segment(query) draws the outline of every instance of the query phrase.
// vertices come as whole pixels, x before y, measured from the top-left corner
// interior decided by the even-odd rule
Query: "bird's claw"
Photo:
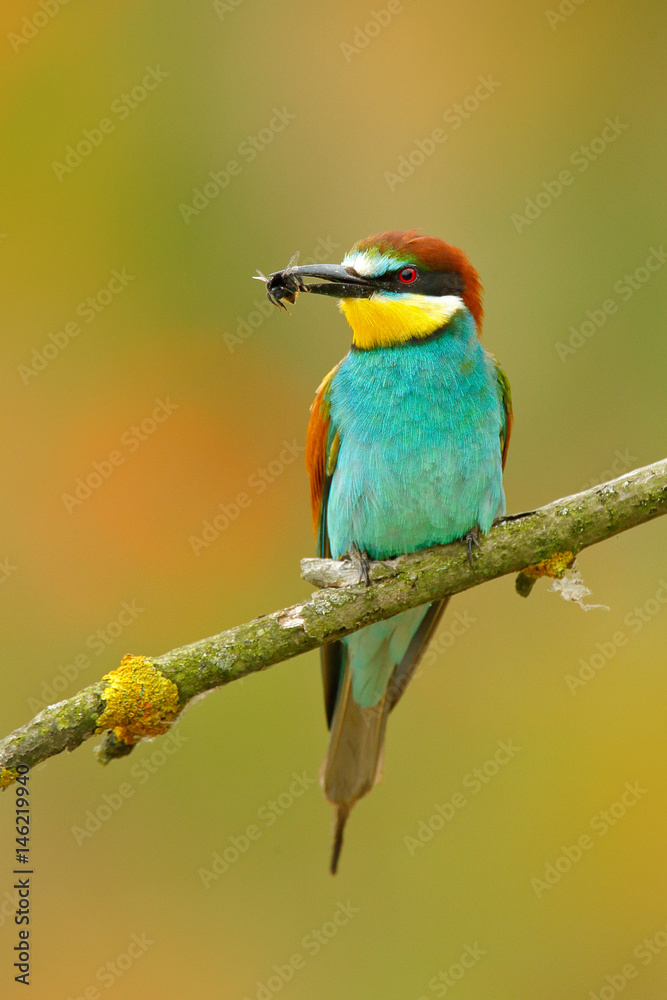
[[[352,546],[348,554],[351,560],[358,568],[360,576],[360,581],[367,587],[371,585],[370,568],[370,561],[367,552],[359,549],[355,546]]]
[[[481,549],[478,537],[478,528],[471,528],[464,537],[466,543],[468,560],[470,565],[473,565],[472,551],[474,545],[477,549]]]

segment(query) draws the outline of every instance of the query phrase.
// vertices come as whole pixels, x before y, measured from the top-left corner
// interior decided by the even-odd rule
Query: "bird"
[[[303,292],[334,296],[353,333],[350,350],[321,382],[311,408],[305,446],[313,520],[319,557],[354,557],[369,583],[368,563],[463,539],[472,562],[472,546],[505,511],[503,474],[513,422],[510,382],[498,362],[480,343],[483,315],[481,280],[463,250],[414,229],[379,233],[357,242],[339,264],[293,265],[266,278],[268,299],[282,307]],[[353,806],[374,787],[381,775],[387,718],[401,697],[446,609],[448,597],[371,625],[321,647],[325,710],[330,737],[319,781],[335,810],[330,871],[337,872],[345,826]]]

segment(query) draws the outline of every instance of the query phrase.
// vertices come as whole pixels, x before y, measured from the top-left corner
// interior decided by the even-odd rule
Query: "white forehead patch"
[[[393,257],[376,253],[372,254],[360,251],[356,251],[350,253],[345,256],[342,262],[343,266],[352,267],[356,273],[365,277],[376,277],[383,274],[389,270],[398,270],[408,262],[402,262]]]

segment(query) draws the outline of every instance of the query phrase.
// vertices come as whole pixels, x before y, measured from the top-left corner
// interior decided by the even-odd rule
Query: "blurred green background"
[[[262,287],[249,276],[285,266],[292,252],[337,262],[353,241],[383,229],[419,227],[466,249],[486,285],[485,340],[513,381],[516,424],[505,478],[509,511],[525,510],[665,456],[665,266],[656,265],[667,233],[665,190],[665,9],[654,2],[467,4],[406,0],[389,4],[140,1],[114,5],[28,1],[0,11],[2,354],[0,397],[3,433],[0,613],[3,622],[2,733],[113,668],[125,652],[156,654],[296,601],[310,591],[299,578],[298,559],[313,552],[303,448],[309,403],[320,380],[346,351],[351,334],[331,301],[301,299],[291,317],[265,308]],[[184,714],[170,743],[156,740],[103,770],[89,743],[33,772],[33,998],[207,996],[230,998],[516,998],[664,997],[667,980],[665,725],[666,526],[659,520],[584,553],[579,566],[601,609],[584,613],[539,584],[524,602],[505,578],[453,600],[431,659],[390,722],[383,784],[353,813],[338,878],[327,875],[331,815],[315,782],[326,742],[317,654],[313,653],[212,695]],[[12,790],[2,798],[0,877],[0,993],[13,996],[13,805]],[[191,541],[241,491],[253,500],[206,548]],[[469,774],[494,758],[500,740],[521,748],[478,787]],[[81,503],[66,499],[96,467],[107,474]],[[594,657],[597,672],[572,692],[566,681]],[[437,811],[459,791],[467,802],[446,822]],[[640,786],[631,805],[617,806],[627,784]]]

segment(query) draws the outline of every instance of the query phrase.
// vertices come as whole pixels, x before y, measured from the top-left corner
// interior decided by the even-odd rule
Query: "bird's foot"
[[[480,528],[476,527],[469,530],[463,539],[466,543],[468,560],[470,565],[473,565],[472,551],[474,545],[477,549],[481,549],[478,536]]]
[[[366,551],[360,550],[356,545],[352,545],[348,553],[350,560],[358,569],[360,576],[360,581],[367,587],[371,585],[370,568],[370,560]]]

